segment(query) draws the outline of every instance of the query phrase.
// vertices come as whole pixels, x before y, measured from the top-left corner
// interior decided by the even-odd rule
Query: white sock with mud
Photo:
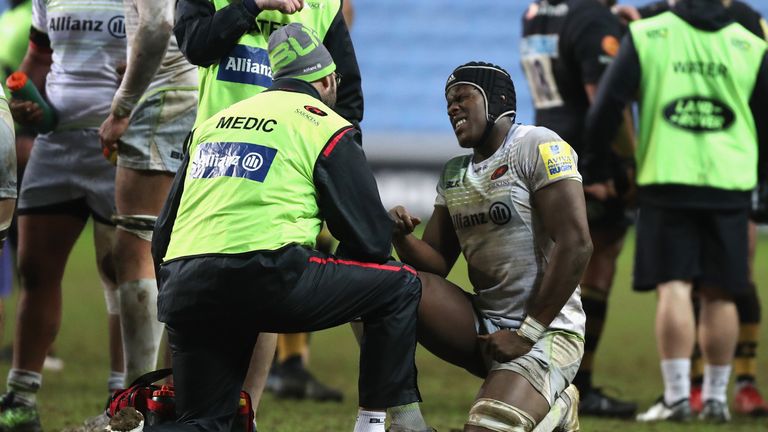
[[[26,370],[11,368],[8,374],[7,381],[7,387],[9,391],[14,393],[14,401],[22,405],[34,407],[36,404],[36,394],[41,386],[42,382],[42,374],[35,372]]]
[[[121,324],[126,373],[125,380],[126,385],[145,373],[156,369],[159,348],[164,326],[157,319],[157,298],[158,292],[156,279],[141,279],[123,283],[119,285]]]
[[[387,409],[387,413],[390,418],[391,425],[397,425],[409,430],[420,431],[426,430],[428,426],[425,421],[420,410],[420,406],[418,402],[415,402],[410,404],[393,407]]]
[[[385,432],[386,413],[379,411],[370,411],[362,409],[359,409],[356,424],[353,432]]]

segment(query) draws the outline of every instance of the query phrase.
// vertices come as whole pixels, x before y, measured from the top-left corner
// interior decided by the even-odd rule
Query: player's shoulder
[[[759,38],[764,40],[768,39],[767,31],[765,21],[759,12],[755,10],[749,5],[738,0],[733,2],[729,10],[730,13],[733,19]]]
[[[462,177],[468,168],[471,161],[472,156],[470,153],[465,155],[455,156],[446,162],[443,167],[440,178],[440,183],[445,189],[447,182],[453,181]]]
[[[568,2],[569,8],[568,19],[571,21],[586,23],[598,21],[613,22],[618,22],[618,19],[611,13],[609,8],[597,0],[571,0]]]
[[[756,19],[760,20],[761,16],[760,13],[755,10],[748,4],[742,1],[736,0],[730,5],[730,11],[734,17],[737,21],[741,18]]]
[[[511,133],[510,138],[516,145],[524,147],[537,147],[541,144],[555,142],[562,142],[563,140],[557,133],[547,127],[531,125],[515,124]]]

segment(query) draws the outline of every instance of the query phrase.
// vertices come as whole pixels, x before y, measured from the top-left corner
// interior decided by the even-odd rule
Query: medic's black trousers
[[[417,310],[421,292],[421,284],[412,268],[396,261],[380,264],[356,262],[328,255],[301,246],[287,246],[279,250],[233,255],[205,256],[174,260],[162,265],[158,276],[160,288],[158,301],[159,319],[166,324],[169,343],[172,352],[178,423],[148,427],[152,431],[228,431],[235,414],[254,345],[259,332],[285,333],[315,331],[343,324],[361,316],[364,323],[364,334],[361,345],[359,380],[359,405],[376,410],[420,401],[416,380],[415,355]]]

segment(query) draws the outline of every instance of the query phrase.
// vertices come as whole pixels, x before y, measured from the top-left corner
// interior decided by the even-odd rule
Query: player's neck
[[[473,149],[473,163],[479,163],[491,157],[501,146],[504,142],[509,131],[513,124],[512,119],[505,117],[498,120],[493,126],[485,141]]]

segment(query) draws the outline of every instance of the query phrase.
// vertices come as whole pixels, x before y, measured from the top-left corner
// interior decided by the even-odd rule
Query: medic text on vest
[[[216,128],[219,129],[238,129],[262,131],[268,133],[274,130],[274,126],[278,124],[276,120],[262,118],[237,116],[237,117],[229,116],[231,117],[221,117],[218,122]]]

